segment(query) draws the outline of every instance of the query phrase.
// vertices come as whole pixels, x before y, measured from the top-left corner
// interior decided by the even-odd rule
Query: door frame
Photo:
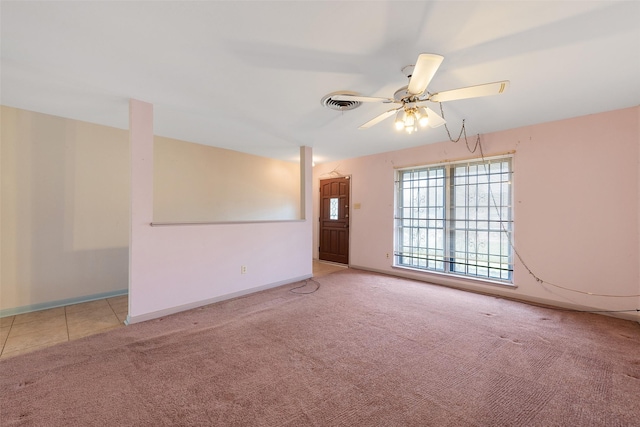
[[[317,239],[314,245],[314,252],[317,251],[317,261],[330,263],[333,261],[320,260],[320,241],[321,237],[320,232],[320,226],[322,210],[321,199],[321,185],[322,181],[333,179],[342,178],[346,179],[348,181],[349,195],[347,203],[348,203],[347,220],[348,225],[347,238],[348,249],[347,254],[348,261],[346,264],[336,263],[342,265],[350,266],[351,262],[351,234],[352,220],[351,222],[353,208],[352,205],[352,174],[345,174],[347,175],[331,176],[322,176],[317,179],[318,191],[317,195],[315,199],[317,206],[315,227]]]

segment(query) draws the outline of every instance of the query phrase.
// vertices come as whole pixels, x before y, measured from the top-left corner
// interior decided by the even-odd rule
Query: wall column
[[[637,111],[636,133],[638,141],[638,145],[636,147],[638,151],[637,154],[638,162],[636,171],[637,173],[637,228],[638,248],[638,252],[640,255],[640,108],[637,108],[636,113]],[[640,263],[638,265],[638,281],[637,279],[638,287],[638,295],[640,295]],[[637,299],[637,309],[640,309],[640,296]],[[640,323],[640,313],[636,313],[638,316],[638,323]]]
[[[144,269],[138,267],[146,264],[141,261],[146,257],[143,242],[150,229],[153,216],[153,105],[139,100],[130,99],[129,106],[129,132],[131,172],[130,177],[130,225],[129,248],[129,312],[127,323],[131,317],[139,314],[136,309],[139,305],[140,292],[137,292],[137,284],[144,281]]]

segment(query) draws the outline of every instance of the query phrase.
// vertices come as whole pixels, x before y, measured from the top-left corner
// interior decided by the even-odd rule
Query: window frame
[[[509,154],[482,158],[478,158],[407,167],[397,169],[395,174],[394,209],[394,246],[393,267],[429,273],[513,286],[513,273],[514,251],[512,243],[514,226],[513,181],[513,155]],[[443,171],[442,204],[434,207],[442,209],[442,253],[440,257],[433,255],[440,249],[437,245],[431,247],[426,243],[422,246],[413,244],[415,240],[430,240],[424,236],[434,236],[430,223],[439,218],[417,213],[421,210],[434,212],[432,204],[402,203],[406,195],[401,194],[406,190],[418,191],[432,188],[428,183],[422,183],[427,187],[413,186],[413,181],[426,180],[415,174],[439,170]],[[474,216],[484,209],[487,217],[483,219],[465,217],[459,221],[456,216],[456,209],[469,208],[468,199],[465,192],[465,202],[462,206],[454,200],[455,194],[454,188],[467,190],[475,185],[476,190],[482,185],[486,185],[485,198],[489,197],[485,207],[476,202]],[[468,247],[470,241],[468,237],[470,229],[474,231],[477,245],[479,233],[486,233],[486,251],[457,251],[461,253],[475,255],[476,263],[461,262],[461,257],[456,258],[455,238],[456,232],[465,234],[464,244]],[[456,182],[454,175],[455,169],[465,165],[467,171],[464,176],[467,181],[463,186]],[[489,170],[491,164],[502,163],[507,162],[507,171],[501,170],[496,174]],[[469,176],[468,169],[475,166],[486,170]],[[497,199],[491,184],[498,184],[500,194]],[[497,231],[498,249],[497,253],[491,251],[491,244],[495,245]],[[481,177],[488,181],[472,183],[472,176],[476,181]],[[480,229],[477,225],[481,222],[486,223],[486,229]],[[467,225],[472,222],[476,223],[475,231]],[[500,181],[492,181],[492,175],[497,175]],[[462,222],[466,223],[467,227],[455,227]],[[407,173],[413,174],[408,180],[403,178]],[[413,216],[406,216],[406,211],[413,211]],[[491,214],[499,211],[497,217]],[[504,218],[505,212],[508,218]]]

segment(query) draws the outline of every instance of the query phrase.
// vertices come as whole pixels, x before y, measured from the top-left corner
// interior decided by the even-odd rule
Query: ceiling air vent
[[[336,92],[333,92],[324,96],[321,101],[322,105],[330,109],[339,111],[343,111],[352,110],[360,106],[362,103],[358,101],[349,101],[337,100],[333,99],[334,96],[339,95],[358,95],[357,93],[348,91],[340,91]]]

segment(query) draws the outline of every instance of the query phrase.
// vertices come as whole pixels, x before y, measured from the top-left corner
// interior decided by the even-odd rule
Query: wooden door
[[[348,264],[349,244],[349,209],[350,199],[349,195],[350,185],[350,181],[348,177],[320,180],[319,256],[319,259],[339,263]]]

